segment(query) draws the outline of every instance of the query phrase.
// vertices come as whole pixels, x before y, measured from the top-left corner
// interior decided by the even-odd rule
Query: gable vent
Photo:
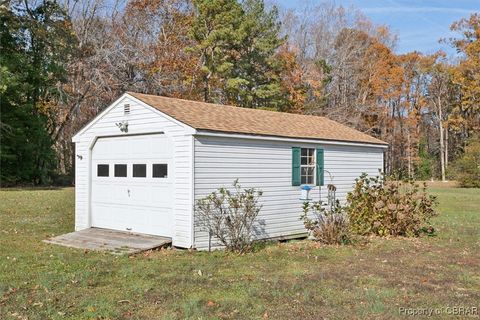
[[[124,107],[124,115],[126,115],[130,114],[130,104],[125,104]]]

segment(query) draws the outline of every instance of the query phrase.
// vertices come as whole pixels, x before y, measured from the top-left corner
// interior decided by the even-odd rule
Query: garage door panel
[[[157,234],[167,236],[172,236],[172,222],[171,215],[164,210],[159,210],[156,215],[152,215],[151,208],[140,208],[133,206],[128,206],[105,204],[98,203],[93,206],[94,210],[103,212],[101,215],[96,215],[92,217],[92,222],[96,227],[135,232],[138,233]],[[133,224],[131,222],[131,217],[134,216],[137,223]]]
[[[124,195],[128,195],[128,187],[121,185],[116,185],[110,182],[111,183],[107,182],[95,183],[95,181],[92,185],[92,203],[102,203],[115,205],[116,204],[123,204],[127,205],[130,203],[129,198]]]
[[[173,198],[173,189],[169,186],[154,186],[156,187],[152,187],[149,191],[150,195],[150,199],[153,204],[157,206],[166,206],[171,205],[171,200],[169,200]]]
[[[132,205],[141,206],[149,206],[147,205],[155,206],[156,204],[154,201],[156,195],[155,194],[151,189],[151,187],[145,186],[136,186],[131,188],[131,194],[130,199],[129,199]],[[169,200],[171,199],[167,199],[167,201]],[[160,197],[160,195],[157,196]]]
[[[113,185],[106,186],[104,187],[109,188],[104,190],[104,191],[109,193],[112,194],[107,197],[112,205],[118,204],[127,205],[131,202],[128,196],[128,186],[111,184]],[[100,202],[104,199],[100,198],[99,200]]]
[[[103,182],[96,181],[92,181],[92,203],[99,202],[109,203],[113,203],[114,201],[113,196],[117,194],[117,191],[112,189],[115,188],[110,184]]]
[[[130,155],[129,149],[130,145],[129,145],[128,141],[126,146],[125,141],[112,139],[111,141],[106,140],[108,141],[105,144],[107,145],[108,155],[112,157],[112,156],[120,158],[123,158],[128,157],[129,153]]]
[[[92,151],[92,226],[97,227],[168,236],[173,236],[173,220],[174,172],[171,172],[173,160],[173,142],[167,137],[163,135],[147,135],[143,136],[130,136],[106,138],[99,138]],[[168,178],[152,178],[152,164],[168,164]],[[114,177],[114,164],[127,164],[127,177]],[[133,164],[146,164],[146,177],[133,177]],[[97,164],[109,164],[109,177],[97,177]]]
[[[123,206],[117,206],[110,203],[93,203],[92,206],[92,210],[95,214],[92,215],[92,222],[93,226],[102,228],[106,228],[126,231],[129,227],[129,223],[128,210]]]
[[[149,221],[149,225],[151,229],[150,233],[149,231],[144,233],[157,234],[162,234],[171,237],[173,236],[173,223],[174,223],[172,215],[164,215],[159,219],[152,219]],[[158,222],[161,221],[163,222]]]

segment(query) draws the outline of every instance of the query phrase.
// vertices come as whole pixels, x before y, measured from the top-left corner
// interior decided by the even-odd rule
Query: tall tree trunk
[[[445,130],[445,168],[448,168],[449,161],[448,157],[449,151],[449,143],[448,138],[449,140],[449,134],[448,125],[446,125]]]
[[[208,78],[206,77],[204,77],[204,100],[205,102],[209,102],[209,93],[208,86],[209,88]]]
[[[408,172],[408,176],[411,180],[412,176],[412,169],[411,144],[410,132],[408,129],[407,134],[407,155],[407,162]]]
[[[442,121],[443,119],[442,108],[441,99],[442,98],[438,97],[438,113],[439,123],[440,139],[439,137],[440,143],[440,155],[441,173],[441,177],[442,181],[446,181],[445,176],[445,149],[444,142],[445,144],[444,135],[444,130]]]

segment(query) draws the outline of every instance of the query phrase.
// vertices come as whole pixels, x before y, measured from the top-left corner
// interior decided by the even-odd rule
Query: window
[[[311,148],[292,147],[292,186],[299,186],[303,184],[307,184],[320,186],[324,186],[324,173],[325,169],[324,162],[324,148],[319,148],[315,149]]]
[[[127,177],[127,165],[125,164],[115,164],[114,167],[114,176],[117,177]]]
[[[97,176],[100,177],[108,177],[109,175],[109,165],[107,164],[98,164],[97,167]]]
[[[301,163],[300,168],[301,184],[314,184],[315,182],[315,149],[311,148],[302,148],[301,151]]]
[[[152,167],[152,177],[155,178],[166,178],[168,173],[168,165],[166,164],[153,164]]]
[[[133,177],[146,177],[146,164],[133,164],[133,169],[132,174],[133,172]]]

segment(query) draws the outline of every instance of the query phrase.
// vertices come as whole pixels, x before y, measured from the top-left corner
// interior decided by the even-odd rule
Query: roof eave
[[[197,128],[196,136],[212,136],[223,137],[242,138],[247,139],[270,140],[280,141],[303,142],[310,143],[315,142],[324,144],[341,145],[347,145],[364,146],[382,148],[388,148],[388,144],[384,142],[382,143],[377,143],[373,142],[348,140],[331,139],[308,137],[295,137],[275,135],[258,134],[237,132],[221,131],[217,130],[205,129]]]

